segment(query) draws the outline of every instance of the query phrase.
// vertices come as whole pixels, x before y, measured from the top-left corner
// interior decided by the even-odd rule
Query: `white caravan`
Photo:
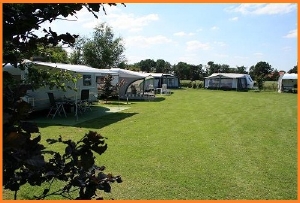
[[[55,63],[43,62],[39,62],[33,61],[33,67],[55,69],[55,68],[60,69],[71,71],[75,74],[80,74],[82,77],[75,84],[69,83],[68,85],[77,89],[76,91],[69,89],[65,91],[59,90],[55,88],[51,89],[47,87],[42,87],[35,90],[28,90],[26,96],[22,98],[27,102],[31,103],[35,110],[42,110],[50,108],[50,103],[49,98],[47,93],[53,91],[55,98],[70,98],[75,100],[80,99],[81,95],[81,90],[85,89],[89,89],[89,101],[97,101],[98,93],[97,85],[97,81],[99,81],[99,78],[103,78],[105,75],[109,74],[113,75],[114,78],[112,83],[117,83],[118,79],[118,75],[116,71],[112,71],[109,69],[98,69],[83,65],[76,65]],[[3,71],[6,71],[10,73],[16,78],[22,80],[26,78],[27,73],[26,69],[23,71],[18,68],[16,68],[9,64],[8,64],[3,67]]]
[[[292,73],[290,74],[286,73],[281,75],[280,76],[278,80],[278,91],[279,93],[284,92],[292,92],[293,89],[297,88],[297,75],[296,73]]]

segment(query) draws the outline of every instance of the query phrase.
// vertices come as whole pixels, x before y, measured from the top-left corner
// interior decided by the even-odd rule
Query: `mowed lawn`
[[[47,138],[60,135],[64,138],[78,140],[89,130],[97,131],[107,138],[108,150],[102,155],[97,157],[97,164],[107,166],[106,172],[111,172],[116,175],[121,175],[124,182],[120,184],[112,183],[112,193],[104,196],[106,198],[123,199],[163,199],[201,200],[214,199],[222,200],[227,199],[297,199],[297,95],[284,93],[280,94],[276,92],[245,92],[192,89],[172,90],[172,96],[157,96],[156,101],[135,102],[131,101],[129,109],[73,126],[58,126],[40,125],[44,144]],[[32,189],[28,188],[20,192],[20,199],[25,198]]]

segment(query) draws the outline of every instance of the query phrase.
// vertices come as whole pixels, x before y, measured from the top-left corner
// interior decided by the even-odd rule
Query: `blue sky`
[[[78,13],[76,21],[56,21],[50,25],[54,30],[62,33],[68,32],[88,37],[92,35],[94,26],[105,21],[111,27],[116,36],[122,38],[126,50],[124,54],[129,64],[135,63],[145,59],[164,59],[172,64],[176,64],[180,61],[196,65],[201,64],[206,65],[208,61],[213,61],[218,64],[226,64],[231,67],[244,66],[248,68],[260,61],[267,61],[274,69],[287,71],[297,65],[297,4],[225,4],[185,3],[153,4],[127,3],[125,7],[119,4],[117,7],[106,7],[107,16],[102,12],[99,13],[99,20],[96,19],[84,9]],[[69,19],[76,19],[72,17]]]

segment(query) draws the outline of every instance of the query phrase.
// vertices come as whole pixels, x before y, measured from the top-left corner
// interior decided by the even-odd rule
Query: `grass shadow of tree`
[[[110,114],[100,117],[87,121],[74,125],[74,127],[92,128],[94,128],[98,130],[102,128],[130,117],[135,115],[138,113],[132,113],[116,112],[118,113],[114,113]]]

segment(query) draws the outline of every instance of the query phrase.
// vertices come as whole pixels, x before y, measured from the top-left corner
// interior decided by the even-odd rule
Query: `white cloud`
[[[285,52],[287,52],[291,50],[291,47],[290,46],[286,46],[281,49]]]
[[[172,40],[167,38],[167,37],[160,35],[159,35],[152,37],[138,36],[134,36],[128,37],[124,39],[125,43],[126,46],[135,47],[144,47],[142,48],[150,47],[154,45],[165,44],[172,43]]]
[[[208,50],[212,47],[210,47],[209,43],[202,43],[198,41],[190,41],[186,43],[187,47],[186,48],[187,51],[192,51],[201,49],[199,50]]]
[[[286,38],[297,38],[297,29],[296,29],[289,31],[289,33],[283,37]]]
[[[258,53],[254,53],[253,55],[259,58],[261,58],[263,55],[263,53],[257,52]]]
[[[185,62],[189,64],[196,64],[197,58],[198,58],[196,54],[192,54],[194,55],[189,55],[181,56],[177,58],[176,63],[181,62]]]
[[[226,43],[219,41],[214,41],[214,44],[218,46],[222,47],[226,46]]]
[[[289,13],[297,9],[297,4],[287,3],[276,3],[264,4],[260,3],[258,4],[252,3],[248,3],[246,4],[242,4],[238,6],[228,7],[230,8],[225,9],[226,11],[231,12],[235,12],[243,14],[266,15],[283,14]]]
[[[210,30],[218,30],[220,28],[216,26],[214,26],[210,28],[212,29]]]
[[[249,57],[245,56],[234,56],[235,59],[241,59],[246,60],[244,59],[249,59]]]
[[[229,19],[231,21],[238,21],[239,18],[238,17],[234,17]]]
[[[182,32],[181,32],[174,33],[174,36],[192,36],[196,34],[194,33],[188,33]]]
[[[132,14],[126,15],[128,14],[123,14],[119,15],[113,15],[111,18],[110,24],[114,27],[121,29],[132,31],[138,31],[144,29],[142,28],[148,25],[153,21],[155,21],[159,20],[159,18],[157,14],[149,14],[144,16],[138,17]]]
[[[221,58],[226,58],[230,56],[226,54],[225,54],[215,54],[215,56]]]
[[[126,30],[131,32],[135,32],[140,31],[146,26],[150,24],[151,22],[160,20],[158,14],[149,14],[141,16],[137,16],[131,13],[132,14],[126,14],[121,12],[121,9],[116,8],[114,9],[107,9],[107,11],[108,15],[103,15],[99,16],[99,19],[96,19],[92,17],[94,16],[88,17],[85,12],[81,14],[80,19],[84,19],[82,22],[84,27],[87,28],[94,28],[95,26],[96,25],[100,23],[105,22],[115,30],[115,29],[122,30]]]

